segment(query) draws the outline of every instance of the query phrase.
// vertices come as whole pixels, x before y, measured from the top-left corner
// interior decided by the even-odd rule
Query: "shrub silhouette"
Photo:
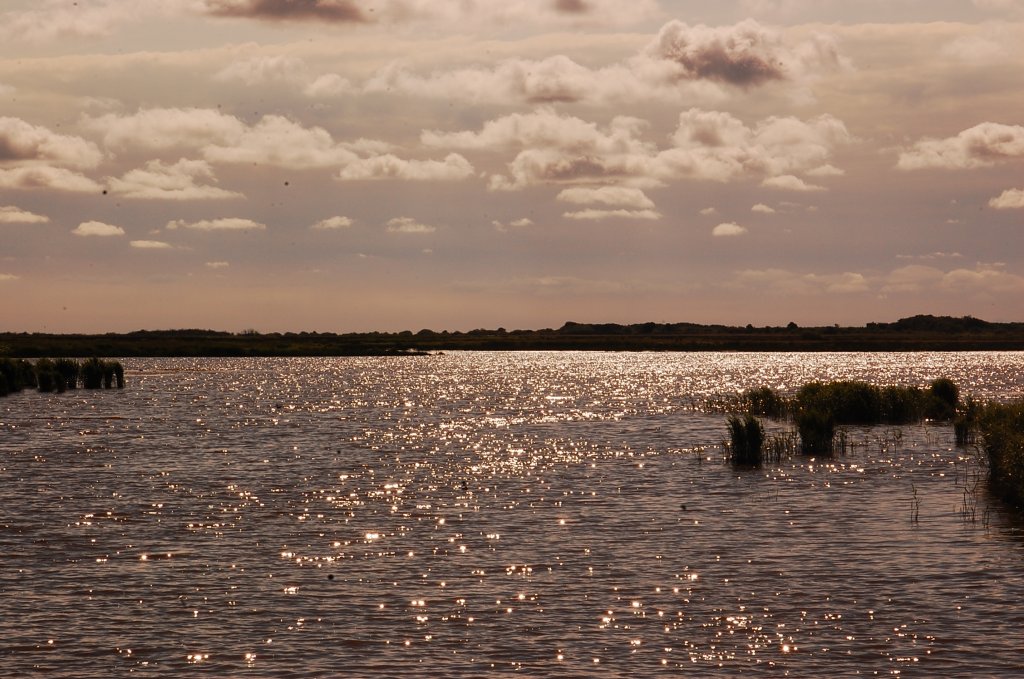
[[[763,458],[764,431],[760,422],[748,413],[744,418],[733,416],[729,417],[728,421],[731,443],[732,464],[748,466],[761,466]]]

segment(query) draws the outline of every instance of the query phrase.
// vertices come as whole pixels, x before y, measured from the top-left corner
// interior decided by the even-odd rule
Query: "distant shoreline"
[[[1024,323],[992,323],[970,317],[938,317],[921,315],[889,323],[870,323],[862,327],[799,327],[794,324],[778,327],[702,325],[689,323],[599,324],[567,323],[557,329],[527,330],[483,329],[464,332],[430,331],[387,333],[258,333],[251,331],[236,333],[207,330],[174,330],[97,334],[0,333],[0,356],[31,358],[63,356],[134,357],[257,357],[421,355],[445,351],[542,351],[546,350],[695,352],[700,351],[779,352],[1024,351]]]

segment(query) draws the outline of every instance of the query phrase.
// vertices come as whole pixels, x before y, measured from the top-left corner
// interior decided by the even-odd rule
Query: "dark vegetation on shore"
[[[124,368],[120,362],[103,360],[94,357],[81,362],[71,359],[63,358],[57,359],[41,358],[34,364],[24,359],[0,358],[0,397],[26,389],[37,389],[41,392],[55,392],[62,393],[70,389],[98,389],[125,388]]]
[[[525,330],[483,329],[461,332],[423,330],[394,333],[260,333],[253,331],[234,333],[209,330],[171,330],[92,335],[74,334],[0,333],[0,355],[22,358],[52,356],[160,357],[175,356],[348,356],[413,354],[452,350],[596,350],[619,351],[903,351],[1024,350],[1024,323],[992,323],[970,317],[915,316],[892,323],[870,323],[863,327],[799,327],[793,323],[780,327],[737,327],[686,323],[600,324],[566,323],[558,329]]]
[[[959,387],[949,379],[933,380],[927,388],[888,386],[881,387],[860,381],[814,382],[803,385],[793,396],[785,396],[765,386],[746,392],[740,400],[743,416],[731,415],[728,420],[730,460],[737,466],[758,467],[765,463],[778,463],[786,453],[828,457],[846,451],[847,441],[841,425],[898,425],[927,421],[951,423],[958,446],[977,445],[989,469],[989,486],[996,495],[1019,509],[1024,509],[1024,402],[983,404],[971,399],[961,399]],[[792,422],[796,433],[768,436],[757,416]]]

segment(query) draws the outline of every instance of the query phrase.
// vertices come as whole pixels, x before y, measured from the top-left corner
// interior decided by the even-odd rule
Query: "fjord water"
[[[786,391],[810,380],[863,379],[879,384],[915,384],[946,376],[980,399],[1019,398],[1024,392],[1024,354],[637,354],[564,353],[459,353],[421,357],[126,360],[127,390],[18,395],[0,402],[0,675],[72,677],[184,673],[270,677],[524,674],[528,675],[1009,676],[1024,673],[1024,537],[1019,519],[987,495],[973,449],[955,447],[949,425],[852,428],[848,452],[831,460],[795,457],[759,470],[735,470],[724,461],[725,418],[715,401],[763,384]]]

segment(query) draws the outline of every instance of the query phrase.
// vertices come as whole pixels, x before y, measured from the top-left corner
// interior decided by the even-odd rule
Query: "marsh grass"
[[[989,468],[989,484],[993,492],[1008,502],[1018,507],[1024,507],[1024,400],[1013,403],[1003,404],[989,404],[983,407],[977,421],[981,448],[985,455]]]
[[[763,463],[764,429],[760,422],[752,414],[747,414],[742,418],[738,416],[729,416],[728,423],[730,438],[731,460],[734,465],[760,467]]]

